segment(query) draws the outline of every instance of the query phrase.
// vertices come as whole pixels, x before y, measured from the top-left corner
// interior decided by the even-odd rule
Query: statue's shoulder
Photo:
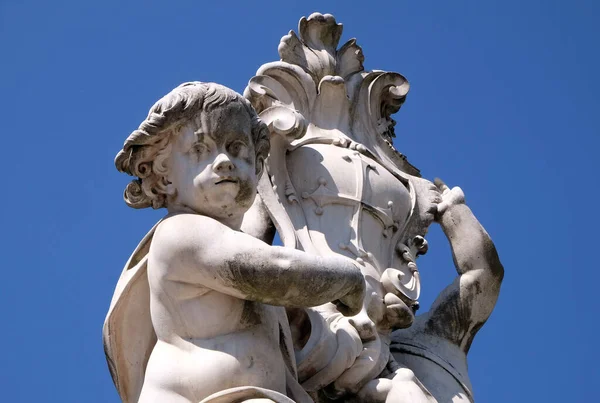
[[[176,254],[182,253],[192,248],[195,250],[204,246],[212,244],[215,233],[224,231],[226,227],[217,221],[209,217],[197,214],[172,214],[165,217],[157,226],[153,238],[150,253],[152,257],[166,257]]]

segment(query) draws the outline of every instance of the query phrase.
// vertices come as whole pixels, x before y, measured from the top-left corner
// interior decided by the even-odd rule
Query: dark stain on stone
[[[249,207],[253,202],[256,190],[245,181],[239,181],[240,187],[235,199],[236,203]]]
[[[282,352],[282,356],[285,363],[288,368],[292,371],[294,370],[294,363],[291,357],[292,357],[292,352],[289,351],[287,346],[285,342],[286,340],[285,334],[281,325],[280,323],[279,325],[279,337],[280,351]]]
[[[257,303],[250,301],[245,300],[243,310],[241,316],[240,321],[242,325],[253,326],[262,323],[260,316],[257,312]]]
[[[294,348],[300,351],[305,346],[309,339],[312,327],[309,317],[304,308],[286,308],[286,313],[291,331]]]

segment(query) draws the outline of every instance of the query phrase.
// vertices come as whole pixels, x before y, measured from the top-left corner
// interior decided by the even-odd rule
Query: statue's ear
[[[167,197],[169,196],[173,196],[176,192],[175,185],[171,182],[170,177],[170,169],[162,179],[163,184]]]
[[[171,196],[175,194],[175,189],[174,185],[170,182],[168,182],[168,184],[166,186],[166,194],[170,196]]]
[[[255,170],[257,179],[260,179],[264,171],[265,161],[264,157],[260,156],[259,155],[256,159]]]

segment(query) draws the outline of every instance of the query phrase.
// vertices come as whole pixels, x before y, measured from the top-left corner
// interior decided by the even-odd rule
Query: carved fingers
[[[361,310],[363,306],[363,302],[365,297],[365,288],[366,288],[364,279],[361,275],[361,277],[357,279],[355,286],[346,295],[339,299],[333,302],[340,313],[341,313],[345,316],[353,316],[358,314]]]
[[[311,336],[305,347],[297,354],[298,362],[298,377],[304,389],[310,392],[316,391],[334,382],[352,365],[363,350],[363,344],[359,335],[348,319],[343,317],[337,313],[327,319],[319,315],[315,316],[313,311],[308,311],[311,318]],[[335,350],[335,354],[330,353]]]
[[[413,309],[409,308],[407,304],[396,295],[392,293],[385,294],[384,300],[386,308],[385,318],[391,329],[407,328],[414,322],[414,314]]]
[[[450,188],[439,178],[435,178],[434,182],[436,186],[441,194],[441,202],[437,204],[437,208],[436,221],[439,221],[444,213],[452,206],[461,204],[465,204],[465,198],[464,193],[460,187],[456,187]]]
[[[434,181],[435,186],[438,188],[442,195],[450,190],[448,186],[439,178],[435,178]]]
[[[434,222],[438,212],[438,204],[442,202],[442,196],[438,187],[434,184],[428,181],[424,180],[422,181],[426,182],[423,198],[425,200],[424,207],[424,212],[421,217],[423,227],[426,228],[433,222]]]
[[[337,310],[345,316],[351,316],[355,315],[360,311],[361,307],[359,307],[353,306],[348,304],[347,299],[346,297],[333,301],[332,302],[336,307]]]

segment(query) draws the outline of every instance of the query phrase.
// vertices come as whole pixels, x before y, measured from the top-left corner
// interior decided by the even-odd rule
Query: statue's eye
[[[207,146],[206,145],[202,143],[197,143],[199,144],[195,144],[192,149],[193,153],[197,154],[201,154],[205,153],[209,151]]]
[[[246,152],[247,148],[245,144],[243,142],[239,141],[234,141],[236,142],[231,143],[229,147],[228,148],[229,153],[233,156],[237,157],[239,156],[243,156]]]

